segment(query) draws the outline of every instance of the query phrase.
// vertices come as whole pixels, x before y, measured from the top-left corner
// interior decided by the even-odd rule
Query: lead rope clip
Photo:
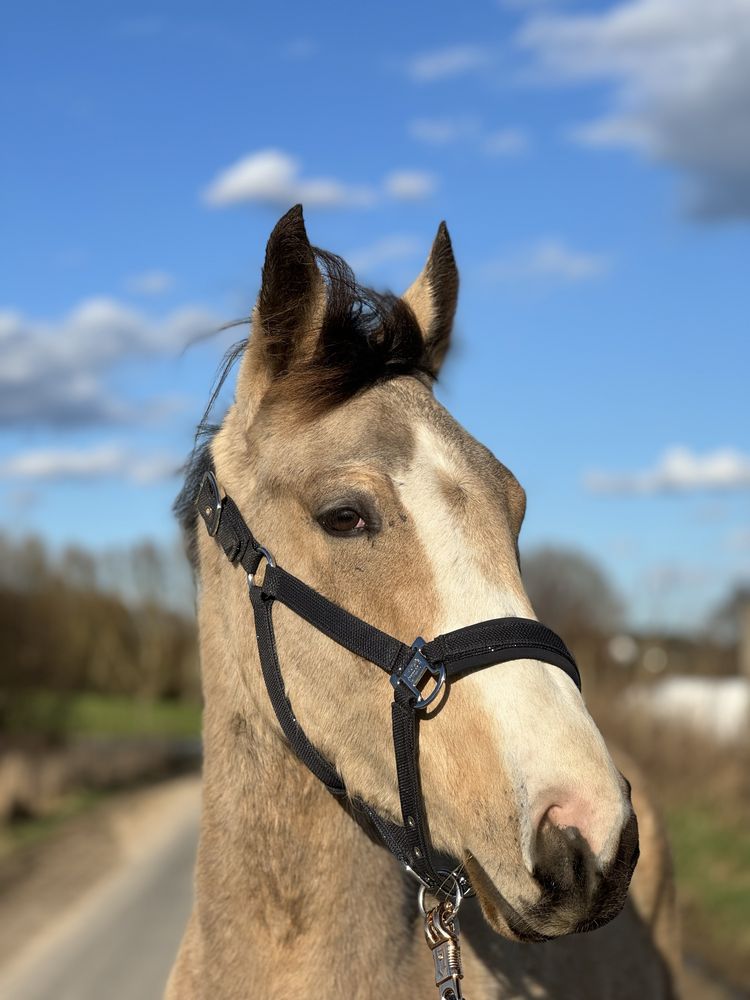
[[[419,893],[419,905],[424,918],[424,932],[427,943],[431,950],[435,968],[435,984],[441,1000],[467,1000],[460,987],[463,974],[459,938],[460,930],[457,916],[462,896],[457,882],[456,896],[454,901],[449,900],[439,901],[429,910],[425,910],[425,886],[421,887]]]

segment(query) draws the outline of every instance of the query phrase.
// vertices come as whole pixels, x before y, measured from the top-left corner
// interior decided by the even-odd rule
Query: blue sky
[[[622,0],[613,4],[515,0],[470,4],[325,3],[105,4],[19,4],[6,11],[0,89],[3,258],[0,289],[0,531],[41,533],[56,545],[76,540],[96,548],[174,532],[169,511],[177,480],[169,474],[187,452],[227,336],[182,352],[191,338],[250,311],[256,293],[265,240],[278,215],[301,198],[312,241],[347,256],[368,282],[402,291],[420,269],[438,221],[448,221],[462,277],[455,350],[438,391],[444,403],[516,473],[530,496],[524,544],[563,543],[589,552],[612,574],[640,623],[696,624],[734,583],[750,578],[750,424],[747,405],[750,184],[750,0]]]

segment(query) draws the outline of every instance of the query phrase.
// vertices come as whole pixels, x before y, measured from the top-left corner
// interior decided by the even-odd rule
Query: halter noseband
[[[286,740],[299,758],[334,796],[348,799],[354,813],[366,817],[383,843],[406,869],[433,893],[444,893],[446,884],[455,884],[457,894],[464,895],[472,891],[467,875],[447,859],[436,856],[431,844],[420,785],[418,753],[418,717],[458,675],[511,660],[530,659],[549,663],[562,669],[580,689],[580,675],[571,653],[556,634],[536,620],[511,617],[481,622],[439,636],[427,643],[418,638],[410,647],[340,607],[280,567],[254,537],[229,495],[222,497],[213,471],[206,472],[195,502],[210,536],[215,537],[231,564],[240,564],[247,574],[250,600],[253,608],[260,662],[269,697]],[[287,697],[276,648],[272,616],[273,605],[277,600],[338,644],[387,672],[394,690],[392,728],[403,826],[384,818],[363,800],[351,797],[335,768],[306,737]],[[256,582],[256,573],[263,560],[267,563],[261,584]],[[430,677],[433,689],[424,695],[424,684]]]

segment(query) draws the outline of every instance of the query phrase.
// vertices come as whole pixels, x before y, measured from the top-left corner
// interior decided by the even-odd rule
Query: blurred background
[[[583,665],[586,698],[606,735],[646,770],[671,832],[688,955],[699,998],[742,996],[750,980],[750,470],[748,283],[750,225],[750,0],[481,0],[475,3],[196,3],[30,2],[4,7],[0,77],[3,263],[0,289],[0,993],[19,998],[89,998],[158,997],[186,918],[196,823],[200,709],[192,583],[170,508],[220,357],[239,331],[214,332],[252,309],[267,235],[281,212],[301,200],[312,242],[343,254],[365,282],[402,291],[420,270],[440,218],[449,224],[462,280],[455,347],[438,389],[439,398],[519,477],[530,498],[522,540],[523,572],[538,615],[565,637]]]

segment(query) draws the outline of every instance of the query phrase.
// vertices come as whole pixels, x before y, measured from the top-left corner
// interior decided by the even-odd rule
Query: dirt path
[[[198,778],[188,777],[119,797],[67,826],[63,834],[27,858],[27,868],[15,877],[0,897],[0,995],[6,1000],[104,1000],[159,1000],[191,906],[192,873],[197,835],[199,792]]]

